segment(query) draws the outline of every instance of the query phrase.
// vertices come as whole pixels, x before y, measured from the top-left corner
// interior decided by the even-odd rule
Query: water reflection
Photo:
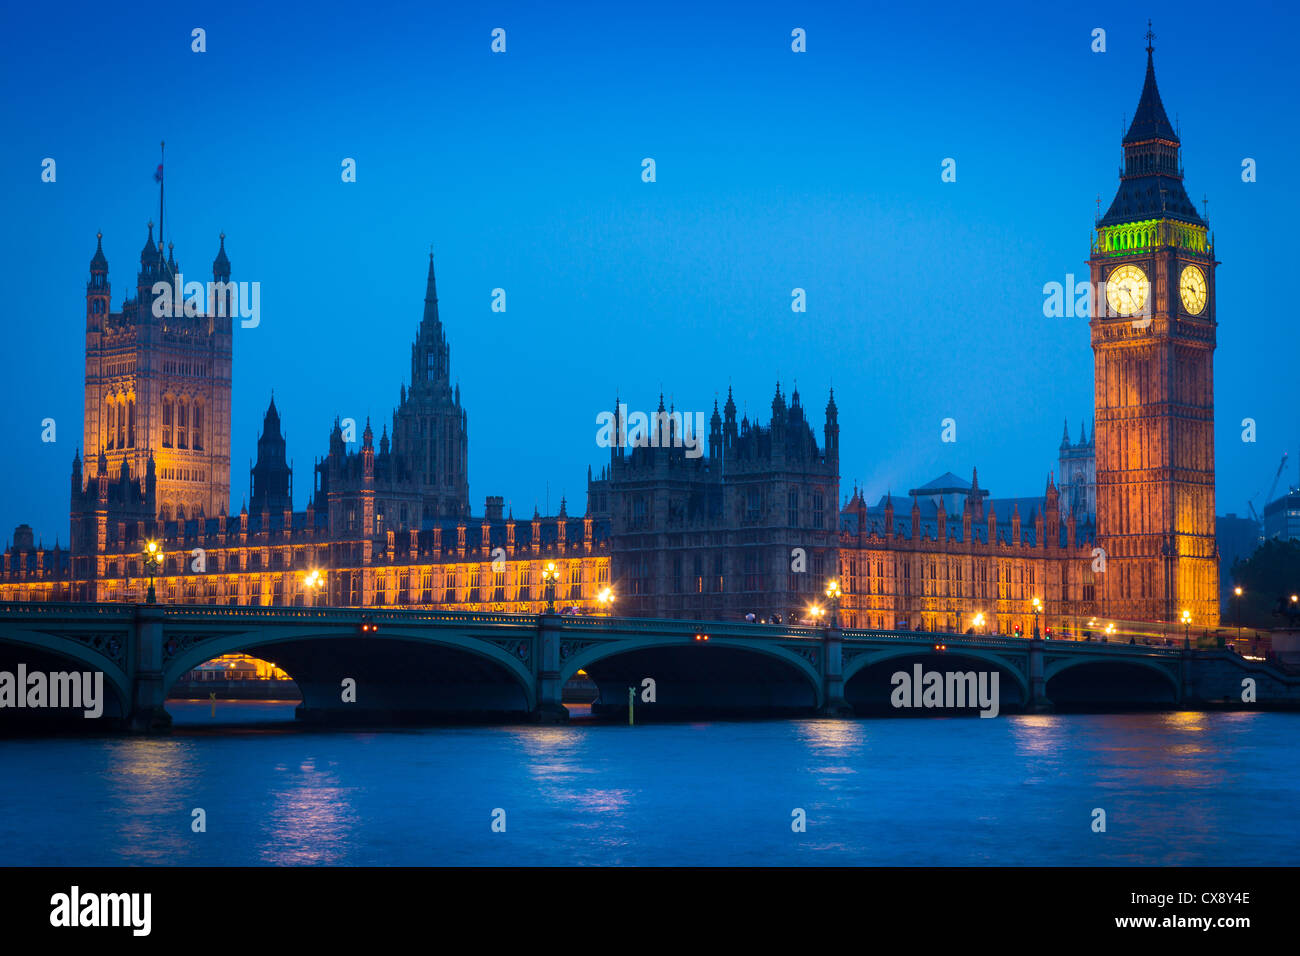
[[[6,813],[0,816],[0,864],[95,865],[402,864],[515,864],[938,865],[1291,864],[1298,842],[1293,805],[1300,778],[1293,756],[1300,713],[1154,713],[963,718],[706,722],[636,726],[585,723],[563,727],[463,727],[373,732],[321,732],[259,723],[238,731],[202,725],[162,739],[114,738],[13,742],[0,746],[0,780]],[[507,809],[509,839],[490,831],[492,809]],[[190,810],[207,810],[208,833],[192,833]],[[1092,814],[1098,807],[1106,812],[1107,832],[1092,832]],[[795,809],[806,813],[806,832],[790,829]]]
[[[352,804],[352,788],[341,786],[334,761],[321,761],[310,755],[293,771],[282,764],[276,767],[273,784],[266,794],[265,820],[259,829],[263,835],[259,855],[262,863],[277,865],[325,865],[346,863],[354,849],[354,834],[357,824],[357,812]]]
[[[106,805],[116,837],[115,841],[123,863],[145,865],[173,864],[189,855],[192,848],[191,811],[195,806],[196,776],[201,773],[201,759],[192,743],[168,739],[130,738],[112,741],[108,746],[109,760],[105,773]]]

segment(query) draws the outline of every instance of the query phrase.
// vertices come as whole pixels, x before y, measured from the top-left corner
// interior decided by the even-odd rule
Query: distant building
[[[1065,520],[1072,514],[1078,522],[1096,522],[1096,471],[1095,434],[1089,437],[1085,425],[1081,424],[1079,442],[1071,443],[1067,422],[1059,451],[1059,483],[1061,519]]]
[[[1300,539],[1300,489],[1290,491],[1264,507],[1264,538],[1285,540]]]

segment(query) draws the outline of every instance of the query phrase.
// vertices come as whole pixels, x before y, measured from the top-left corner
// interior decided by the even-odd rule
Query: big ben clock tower
[[[1098,544],[1106,553],[1103,614],[1125,620],[1179,622],[1187,612],[1193,627],[1218,625],[1218,555],[1215,533],[1213,357],[1216,341],[1214,248],[1208,228],[1184,190],[1179,138],[1162,106],[1154,71],[1150,30],[1146,76],[1136,113],[1123,142],[1124,165],[1119,189],[1105,216],[1097,221],[1090,261],[1094,298],[1090,332],[1095,361],[1095,418]]]

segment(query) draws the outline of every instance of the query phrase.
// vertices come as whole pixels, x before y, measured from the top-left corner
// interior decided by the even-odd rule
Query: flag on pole
[[[155,182],[161,183],[163,180],[163,165],[160,163],[157,167],[154,176]]]

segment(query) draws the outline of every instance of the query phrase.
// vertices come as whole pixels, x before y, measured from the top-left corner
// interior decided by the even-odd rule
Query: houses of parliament
[[[358,439],[336,419],[311,474],[305,509],[297,510],[279,413],[272,397],[263,419],[247,504],[230,511],[232,319],[154,316],[152,287],[179,272],[172,246],[150,232],[141,252],[134,295],[111,311],[109,267],[100,242],[91,260],[85,300],[84,456],[72,461],[68,548],[37,548],[31,528],[19,526],[0,567],[0,601],[143,602],[149,581],[141,556],[147,541],[158,541],[166,560],[157,573],[157,599],[165,603],[422,607],[537,613],[554,604],[577,612],[706,619],[806,620],[832,577],[839,580],[838,623],[849,627],[1028,633],[1035,600],[1048,620],[1176,621],[1186,610],[1198,626],[1218,623],[1218,558],[1214,522],[1213,373],[1216,261],[1208,227],[1184,191],[1179,139],[1161,103],[1150,48],[1137,110],[1123,142],[1124,165],[1114,200],[1095,226],[1090,255],[1092,286],[1118,298],[1092,312],[1095,408],[1074,440],[1066,427],[1055,469],[1044,468],[1033,495],[995,498],[978,480],[949,473],[870,503],[857,487],[840,496],[840,413],[832,391],[820,413],[777,384],[766,422],[738,416],[733,394],[713,410],[705,453],[691,456],[671,442],[616,447],[589,480],[584,513],[515,516],[492,494],[476,514],[469,493],[468,415],[451,377],[450,347],[439,311],[432,255],[409,370],[391,423],[366,423]],[[211,269],[215,281],[229,281],[232,267],[222,238]],[[658,422],[672,423],[660,399]]]

